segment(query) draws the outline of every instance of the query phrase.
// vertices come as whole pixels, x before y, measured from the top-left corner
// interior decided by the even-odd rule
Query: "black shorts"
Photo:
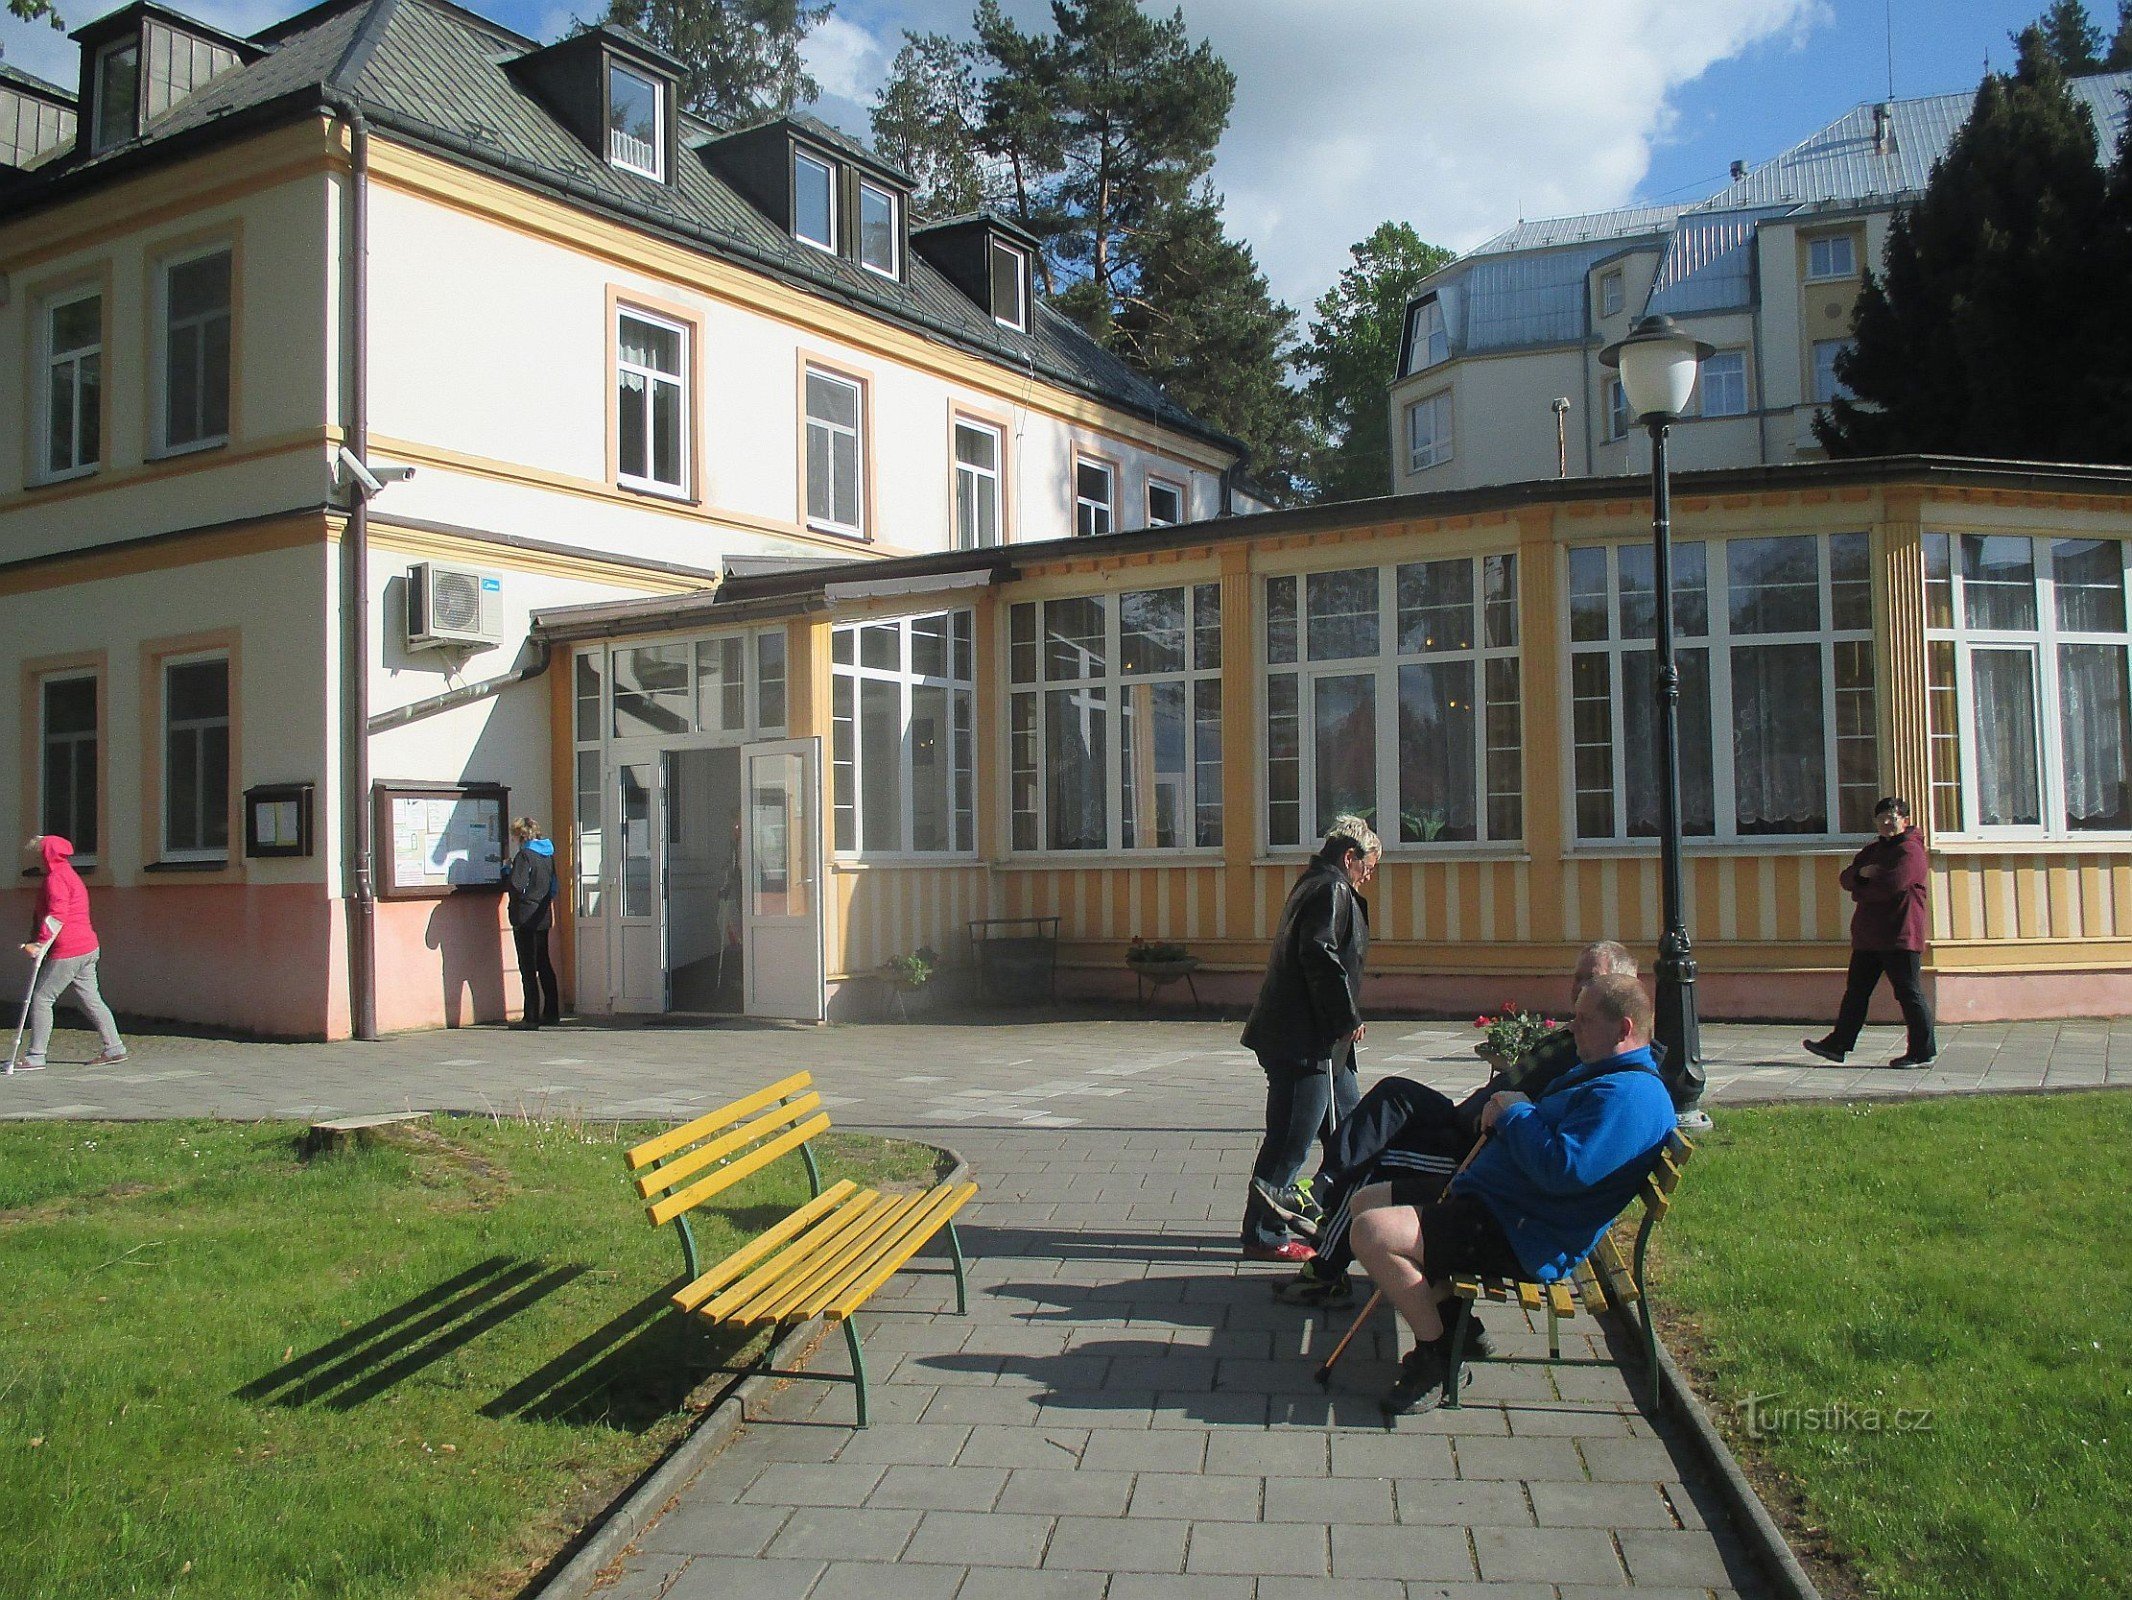
[[[1449,1194],[1420,1205],[1419,1212],[1424,1277],[1439,1284],[1456,1275],[1521,1279],[1527,1275],[1495,1215],[1483,1200],[1473,1194]],[[1398,1192],[1405,1179],[1394,1184],[1394,1198],[1410,1204]]]

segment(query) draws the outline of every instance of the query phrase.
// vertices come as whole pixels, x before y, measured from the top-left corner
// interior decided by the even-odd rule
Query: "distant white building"
[[[1973,92],[1862,105],[1776,159],[1751,168],[1736,164],[1732,183],[1709,199],[1683,207],[1645,207],[1517,225],[1431,276],[1412,299],[1389,408],[1395,492],[1428,492],[1565,475],[1607,475],[1648,469],[1649,448],[1598,353],[1646,314],[1665,313],[1715,348],[1687,417],[1672,430],[1672,460],[1683,469],[1749,466],[1819,458],[1811,418],[1836,393],[1835,358],[1848,342],[1863,269],[1879,261],[1894,210],[1921,191],[1973,106]],[[2132,73],[2076,77],[2071,90],[2094,117],[2104,160],[2115,149]]]

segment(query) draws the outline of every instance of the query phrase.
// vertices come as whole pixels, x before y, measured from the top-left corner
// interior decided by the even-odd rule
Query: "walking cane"
[[[1333,1370],[1349,1345],[1367,1322],[1384,1296],[1382,1288],[1373,1288],[1373,1293],[1349,1328],[1313,1375],[1320,1388],[1329,1388]],[[1454,1179],[1470,1165],[1485,1145],[1489,1135],[1484,1133],[1453,1173]]]
[[[15,1075],[23,1036],[43,963],[52,941],[48,938],[44,944],[38,947],[15,1036],[7,1060],[5,1075]]]

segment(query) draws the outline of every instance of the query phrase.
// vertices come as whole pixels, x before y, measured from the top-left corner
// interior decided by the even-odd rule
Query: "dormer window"
[[[834,198],[835,170],[831,163],[795,148],[792,158],[792,231],[795,238],[832,253],[837,249]]]
[[[990,244],[991,301],[995,320],[1004,326],[1020,331],[1027,331],[1028,294],[1027,289],[1029,260],[1026,252],[995,237]]]
[[[92,153],[100,153],[132,139],[138,132],[139,98],[139,39],[135,36],[107,44],[97,56],[94,95]]]
[[[1415,308],[1410,335],[1410,357],[1409,372],[1418,372],[1448,360],[1448,334],[1440,303],[1433,295]]]
[[[862,266],[881,275],[893,278],[900,276],[900,229],[898,223],[898,198],[891,190],[862,179],[859,184],[859,258]]]
[[[610,58],[607,73],[608,158],[612,165],[661,181],[664,177],[665,87],[655,78],[633,70]]]

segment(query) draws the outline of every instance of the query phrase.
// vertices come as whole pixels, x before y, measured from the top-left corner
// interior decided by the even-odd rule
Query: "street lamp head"
[[[1714,347],[1680,330],[1669,317],[1661,314],[1641,318],[1627,337],[1600,351],[1601,365],[1617,370],[1630,411],[1641,421],[1670,421],[1684,414],[1701,363],[1714,353]]]

